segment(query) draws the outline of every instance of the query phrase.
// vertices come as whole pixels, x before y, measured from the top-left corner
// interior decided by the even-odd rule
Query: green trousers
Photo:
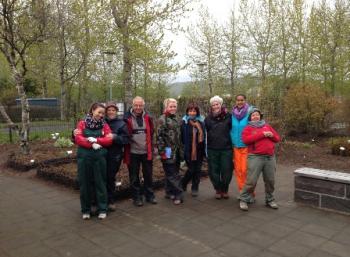
[[[231,182],[233,172],[232,149],[224,150],[218,150],[208,149],[208,160],[209,176],[212,183],[216,191],[224,192],[224,193],[228,192],[230,182]]]
[[[254,202],[253,192],[254,192],[256,185],[261,173],[263,174],[263,178],[265,186],[265,199],[266,203],[275,200],[273,193],[274,193],[275,176],[276,166],[276,160],[274,156],[260,155],[248,155],[248,169],[246,183],[243,188],[240,194],[240,200],[245,202],[250,203]]]
[[[80,193],[81,213],[90,213],[91,209],[91,202],[92,194],[95,194],[99,213],[107,213],[107,199],[106,176],[106,156],[107,150],[103,148],[98,150],[88,149],[83,148],[79,147],[77,152],[78,174],[78,178],[80,189]],[[94,190],[96,192],[91,192]]]

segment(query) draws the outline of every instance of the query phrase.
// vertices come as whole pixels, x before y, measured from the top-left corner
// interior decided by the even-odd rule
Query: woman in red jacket
[[[111,130],[107,123],[104,122],[105,106],[99,103],[94,103],[91,107],[89,113],[84,120],[79,121],[77,128],[78,133],[76,134],[75,143],[79,146],[77,152],[78,174],[78,178],[80,189],[80,198],[82,217],[84,219],[90,219],[92,190],[91,181],[94,182],[96,193],[95,191],[98,208],[98,219],[104,219],[107,215],[107,200],[106,177],[106,156],[107,152],[106,147],[112,144],[112,137]]]
[[[266,206],[274,209],[278,209],[278,206],[273,195],[275,180],[276,160],[274,155],[275,147],[275,143],[280,142],[280,137],[276,131],[262,119],[262,115],[260,109],[255,108],[250,111],[248,126],[242,131],[242,140],[248,147],[248,173],[246,182],[240,194],[240,209],[246,211],[248,210],[248,203],[254,203],[254,198],[253,193],[260,175],[262,172],[265,185],[265,198]]]

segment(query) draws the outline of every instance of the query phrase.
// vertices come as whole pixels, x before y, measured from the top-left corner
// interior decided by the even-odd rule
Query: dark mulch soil
[[[315,139],[298,139],[292,138],[282,143],[278,148],[277,154],[278,162],[284,164],[289,165],[310,167],[313,168],[326,169],[345,172],[350,174],[350,157],[332,154],[332,149],[329,143],[330,139],[325,138]]]
[[[16,171],[23,171],[36,169],[37,176],[46,180],[53,181],[70,187],[77,188],[76,175],[77,177],[76,154],[76,147],[64,148],[57,148],[53,146],[53,140],[39,141],[31,142],[31,154],[27,156],[20,154],[18,145],[6,144],[0,146],[4,150],[0,152],[0,164],[3,170],[8,167]],[[309,138],[289,138],[277,147],[277,154],[278,162],[287,165],[312,167],[313,168],[327,169],[346,172],[350,173],[350,157],[331,154],[332,149],[329,144],[329,139],[323,138],[313,140]],[[129,183],[127,170],[124,164],[123,164],[116,180],[121,182],[118,191],[121,196],[128,194]],[[153,176],[156,188],[163,185],[164,174],[161,163],[157,158],[154,162]],[[67,156],[67,150],[72,150],[73,154]],[[204,165],[204,174],[206,174],[207,165]],[[34,163],[29,161],[34,160]]]

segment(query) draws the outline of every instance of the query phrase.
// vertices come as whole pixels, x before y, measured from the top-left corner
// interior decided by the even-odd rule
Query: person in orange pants
[[[234,166],[236,181],[239,192],[241,191],[245,183],[247,175],[247,163],[248,149],[247,147],[243,147],[239,148],[234,147],[233,150],[233,161],[235,165]]]
[[[248,125],[248,120],[249,112],[252,108],[246,101],[246,95],[240,94],[235,97],[235,105],[232,110],[232,127],[230,135],[233,146],[233,151],[234,173],[236,178],[237,186],[240,193],[246,181],[247,173],[247,161],[248,151],[247,146],[243,143],[242,138],[242,132],[244,128]]]

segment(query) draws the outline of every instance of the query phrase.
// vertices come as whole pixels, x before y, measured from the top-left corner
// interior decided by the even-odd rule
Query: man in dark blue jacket
[[[116,181],[115,177],[120,168],[124,153],[124,145],[129,144],[129,135],[127,125],[123,119],[118,117],[118,109],[117,105],[113,102],[108,102],[106,106],[106,120],[112,131],[113,139],[113,144],[108,148],[107,159],[107,181],[108,203],[108,209],[113,212],[116,208],[114,196],[115,191],[116,187],[115,183]]]

